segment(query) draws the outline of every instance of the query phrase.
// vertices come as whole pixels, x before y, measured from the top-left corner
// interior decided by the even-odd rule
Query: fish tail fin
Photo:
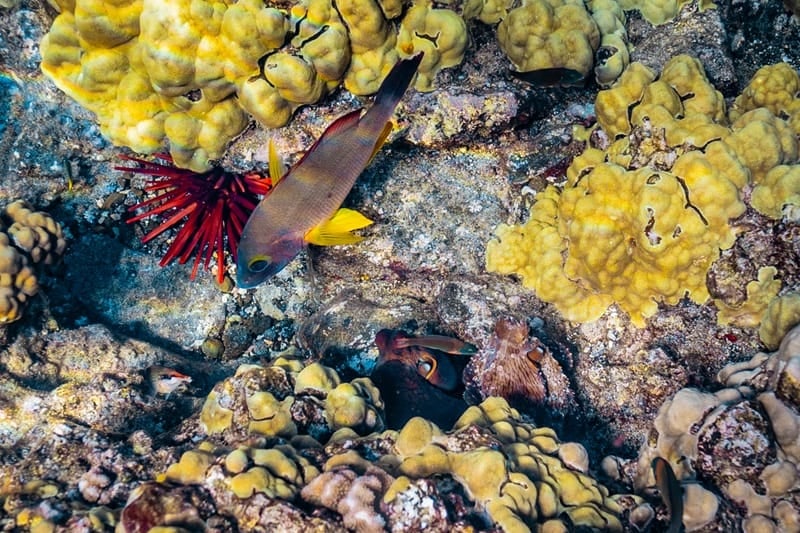
[[[410,58],[400,60],[392,69],[382,83],[377,93],[373,104],[360,120],[359,127],[364,127],[372,136],[378,136],[384,129],[386,124],[391,118],[397,105],[414,78],[423,56],[421,52]]]

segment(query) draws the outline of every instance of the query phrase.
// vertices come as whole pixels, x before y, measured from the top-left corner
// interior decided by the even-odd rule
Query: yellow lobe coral
[[[7,205],[1,214],[0,223],[0,325],[16,321],[20,318],[29,298],[33,297],[39,290],[37,271],[40,265],[51,265],[59,261],[66,247],[66,242],[60,225],[46,213],[34,210],[24,201],[18,200]]]
[[[764,178],[756,186],[752,191],[751,204],[757,211],[773,219],[780,219],[784,217],[795,222],[800,221],[800,164],[792,165],[779,165],[769,170]]]
[[[346,427],[352,428],[359,427],[364,427],[375,430],[380,430],[383,426],[380,411],[383,407],[379,391],[367,378],[357,378],[349,383],[342,383],[328,393],[325,402],[325,414],[329,425],[334,431]]]
[[[640,101],[647,86],[655,80],[655,73],[650,69],[640,63],[635,62],[628,67],[610,89],[600,91],[596,98],[595,106],[598,123],[607,134],[613,138],[619,135],[630,133],[631,126],[628,117],[629,108]]]
[[[342,0],[336,3],[338,11],[348,28],[352,54],[350,66],[345,76],[344,85],[347,90],[356,95],[371,94],[375,92],[389,71],[399,58],[396,48],[397,36],[392,30],[375,0]]]
[[[764,180],[767,173],[777,165],[796,163],[798,159],[798,144],[797,137],[786,122],[774,115],[765,108],[759,108],[742,114],[731,126],[733,132],[722,141],[730,146],[750,172],[752,181],[757,184]]]
[[[209,168],[212,160],[221,157],[230,139],[239,134],[247,124],[247,116],[232,97],[215,103],[204,97],[197,102],[192,103],[186,111],[179,111],[168,116],[164,122],[164,131],[170,140],[171,154],[176,165],[199,171]]]
[[[308,389],[315,389],[327,392],[337,387],[341,382],[337,372],[333,369],[324,366],[315,362],[303,368],[296,376],[294,388],[295,393]]]
[[[181,455],[179,462],[169,466],[165,474],[166,479],[173,482],[183,484],[200,484],[204,482],[206,472],[213,463],[215,459],[214,455],[209,452],[198,450],[190,450]]]
[[[633,323],[641,327],[645,318],[655,313],[659,301],[674,304],[686,294],[699,303],[706,301],[705,273],[719,254],[719,245],[732,245],[734,235],[726,220],[740,214],[744,209],[733,186],[702,161],[692,157],[695,161],[678,164],[674,174],[644,168],[637,171],[628,171],[617,165],[603,164],[596,166],[573,186],[568,186],[559,196],[555,189],[546,189],[545,208],[556,208],[549,219],[543,218],[535,205],[528,223],[519,230],[519,249],[508,248],[508,235],[513,231],[505,227],[498,229],[498,239],[487,244],[487,267],[493,271],[508,272],[515,264],[501,259],[503,255],[529,254],[537,256],[536,266],[527,267],[527,258],[516,259],[516,264],[525,263],[526,267],[514,271],[546,301],[552,302],[569,320],[590,321],[599,317],[611,302],[617,302],[631,317]],[[703,214],[706,209],[713,220],[724,219],[722,226],[710,226]],[[562,259],[560,250],[566,251],[566,259]],[[688,205],[684,187],[689,190]]]
[[[553,68],[565,68],[579,72],[584,76],[588,75],[594,63],[594,52],[600,44],[600,31],[582,1],[568,0],[525,0],[520,7],[511,10],[497,27],[497,38],[501,48],[509,58],[517,71],[523,72]]]
[[[259,70],[258,60],[266,53],[281,47],[289,29],[289,21],[277,8],[265,6],[260,0],[241,0],[227,8],[223,16],[220,29],[220,37],[221,45],[226,51],[222,65],[225,77],[237,84],[244,79],[257,74]]]
[[[684,54],[673,57],[664,67],[660,79],[672,86],[683,99],[683,105],[686,115],[696,113],[706,115],[715,122],[723,122],[725,118],[725,103],[721,93],[709,83],[702,65],[698,59],[688,55]]]
[[[228,403],[225,399],[225,395],[221,395],[217,391],[212,390],[207,397],[202,408],[200,415],[200,424],[204,431],[209,434],[221,433],[231,426],[233,419],[233,411],[222,404],[223,402]]]
[[[630,61],[627,34],[625,26],[626,19],[623,11],[615,0],[590,0],[586,5],[598,27],[601,37],[600,43],[595,55],[597,60],[594,70],[596,82],[603,88],[607,88],[621,75],[628,66]]]
[[[687,56],[677,56],[668,62],[660,79],[646,67],[633,63],[612,88],[598,93],[595,105],[599,124],[608,135],[617,138],[603,150],[590,146],[571,163],[563,190],[550,186],[538,193],[527,223],[520,226],[499,225],[495,238],[487,244],[486,263],[490,271],[518,275],[525,286],[533,288],[542,300],[552,303],[569,320],[584,322],[598,318],[613,302],[630,315],[633,324],[641,328],[660,303],[673,305],[685,296],[697,303],[705,303],[709,296],[704,280],[712,263],[735,242],[738,230],[731,222],[746,211],[739,193],[753,182],[752,206],[770,216],[797,218],[800,184],[796,170],[800,149],[788,122],[762,107],[743,113],[728,127],[723,99],[706,78],[701,64]],[[729,321],[737,312],[724,310],[720,320]]]
[[[265,391],[258,391],[247,397],[246,401],[251,420],[248,427],[250,432],[264,435],[290,437],[297,434],[297,428],[292,418],[290,410],[294,398],[290,396],[281,401],[277,400],[272,393]]]
[[[467,42],[467,31],[464,19],[451,10],[433,8],[432,0],[416,0],[401,21],[396,46],[403,57],[409,57],[424,51],[424,56],[418,70],[415,88],[421,91],[431,91],[437,73],[442,69],[457,65],[462,62]]]
[[[403,475],[411,478],[449,472],[464,488],[471,499],[486,510],[496,525],[505,531],[528,531],[549,522],[545,530],[566,531],[567,523],[559,519],[564,512],[574,519],[573,527],[584,526],[611,531],[623,531],[618,516],[622,510],[610,497],[607,489],[588,476],[573,469],[560,455],[588,470],[588,463],[582,446],[558,443],[555,432],[549,428],[537,428],[520,420],[520,414],[509,406],[503,398],[491,397],[466,410],[451,432],[442,433],[435,426],[420,418],[412,419],[399,432],[394,446],[403,459],[398,468]],[[407,477],[400,477],[383,497],[387,504],[409,485]]]
[[[373,94],[398,59],[397,31],[389,19],[401,15],[403,5],[396,0],[341,0],[334,5],[331,0],[303,0],[287,10],[255,0],[220,2],[213,0],[178,0],[167,3],[155,0],[74,0],[59,3],[62,9],[41,44],[43,72],[62,90],[96,115],[102,134],[113,142],[143,153],[155,153],[168,142],[174,164],[200,172],[208,170],[212,160],[221,157],[228,143],[243,131],[251,116],[267,127],[283,127],[298,106],[314,103],[342,83],[354,94]],[[425,49],[426,55],[418,86],[428,91],[438,70],[461,63],[467,38],[465,22],[454,12],[422,3],[408,12],[403,27],[408,36],[402,47],[407,55]]]
[[[142,7],[142,0],[85,0],[75,5],[74,10],[77,23],[76,27],[85,45],[109,48],[122,44],[134,38],[139,32],[139,18]]]
[[[786,62],[761,67],[755,74],[741,94],[735,100],[729,112],[732,121],[737,119],[746,112],[761,107],[767,108],[771,113],[777,116],[786,115],[790,116],[789,123],[793,125],[796,134],[800,134],[800,108],[800,75]]]
[[[239,498],[249,498],[254,494],[260,492],[272,497],[277,497],[287,499],[293,497],[296,492],[287,482],[273,475],[264,467],[256,466],[245,472],[235,475],[230,481],[230,487],[232,492]]]
[[[730,325],[753,328],[758,327],[762,322],[762,318],[771,302],[779,293],[782,283],[774,278],[777,272],[776,267],[761,267],[758,272],[758,279],[747,284],[746,291],[747,297],[744,302],[738,305],[729,305],[721,300],[713,300],[718,309],[717,322],[720,326]]]
[[[777,349],[781,341],[792,328],[800,323],[800,293],[793,292],[776,298],[771,300],[763,317],[758,333],[761,340],[769,349]]]

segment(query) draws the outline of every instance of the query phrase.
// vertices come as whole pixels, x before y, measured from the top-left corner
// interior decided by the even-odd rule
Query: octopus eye
[[[253,272],[259,272],[263,271],[268,267],[270,263],[267,256],[254,256],[247,265],[249,270]]]
[[[417,369],[419,374],[429,381],[431,380],[435,373],[437,368],[436,361],[431,357],[427,356],[422,358],[417,361]]]

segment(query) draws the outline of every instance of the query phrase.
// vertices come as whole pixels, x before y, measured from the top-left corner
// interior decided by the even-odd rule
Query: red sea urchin
[[[145,186],[145,192],[155,192],[156,196],[131,206],[130,211],[145,210],[126,221],[134,223],[152,216],[164,217],[163,221],[142,238],[142,242],[146,243],[173,227],[178,227],[172,242],[159,264],[164,267],[176,259],[183,265],[193,254],[195,258],[190,278],[194,280],[201,262],[208,271],[212,255],[216,253],[218,270],[216,279],[220,284],[224,279],[226,245],[235,263],[238,244],[244,225],[261,197],[269,192],[272,187],[271,179],[256,173],[238,174],[228,172],[216,167],[202,174],[173,166],[170,156],[163,154],[156,155],[167,164],[158,163],[123,155],[123,159],[138,163],[139,167],[118,166],[114,169],[149,175],[154,178]]]

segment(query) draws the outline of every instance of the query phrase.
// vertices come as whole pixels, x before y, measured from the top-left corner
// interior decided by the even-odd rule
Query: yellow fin
[[[278,155],[272,138],[270,138],[268,145],[268,155],[269,175],[271,179],[273,188],[284,175],[284,170],[283,165]]]
[[[379,136],[369,160],[371,163],[375,156],[382,147],[392,130],[395,125],[390,121],[385,124],[384,128]]]
[[[345,244],[352,244],[361,241],[363,237],[350,233],[354,230],[364,228],[374,222],[357,211],[345,208],[340,208],[331,218],[311,229],[305,236],[305,241],[311,244],[323,246],[329,246]]]

